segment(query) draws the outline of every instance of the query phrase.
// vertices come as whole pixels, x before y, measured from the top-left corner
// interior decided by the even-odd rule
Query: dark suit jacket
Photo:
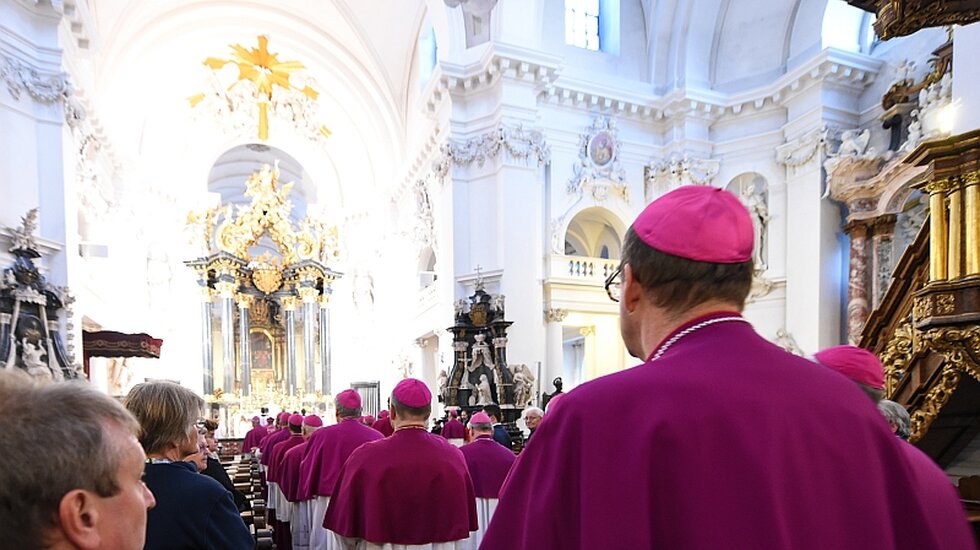
[[[219,460],[209,457],[207,460],[207,468],[201,473],[214,479],[220,483],[223,487],[231,493],[236,506],[239,511],[243,511],[250,508],[248,501],[243,493],[235,488],[227,472],[221,465]]]
[[[156,506],[148,511],[145,550],[189,550],[193,549],[220,550],[248,550],[254,548],[255,542],[234,504],[231,494],[214,479],[197,473],[194,465],[186,462],[146,464],[144,481],[156,498]]]
[[[512,449],[512,443],[510,435],[507,433],[506,428],[501,424],[497,424],[499,425],[494,426],[493,433],[493,439],[499,443],[503,445],[508,449]]]

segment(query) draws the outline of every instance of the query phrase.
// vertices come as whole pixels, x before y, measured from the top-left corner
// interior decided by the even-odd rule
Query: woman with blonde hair
[[[147,456],[143,480],[156,497],[157,505],[147,514],[147,530],[145,550],[168,549],[241,549],[254,547],[254,541],[240,516],[229,492],[213,479],[197,474],[197,467],[184,459],[199,452],[198,442],[204,427],[202,416],[204,400],[189,390],[171,382],[148,382],[136,385],[125,398],[124,405],[140,422],[139,440]]]

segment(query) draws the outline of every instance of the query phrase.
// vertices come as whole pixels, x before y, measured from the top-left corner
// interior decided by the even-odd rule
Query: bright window
[[[600,0],[565,0],[565,40],[567,44],[586,49],[596,51],[600,50]]]

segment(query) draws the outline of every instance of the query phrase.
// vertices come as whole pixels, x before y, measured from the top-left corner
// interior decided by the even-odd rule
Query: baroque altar
[[[472,411],[489,404],[496,404],[500,406],[506,421],[516,420],[533,395],[534,376],[526,365],[507,365],[507,329],[513,323],[505,320],[504,296],[500,295],[492,296],[485,291],[482,281],[478,280],[475,292],[468,300],[458,300],[455,309],[455,325],[446,329],[453,334],[454,362],[448,377],[444,372],[440,384],[440,398],[447,407],[455,407]]]
[[[66,351],[60,332],[59,321],[60,314],[67,311],[74,299],[66,287],[60,287],[50,284],[35,265],[35,260],[41,257],[34,235],[37,225],[38,209],[34,208],[24,216],[20,227],[9,231],[13,244],[9,250],[15,257],[13,265],[0,271],[0,369],[22,369],[37,380],[56,381],[84,377],[73,363],[70,351]]]
[[[227,415],[251,414],[265,406],[277,406],[288,410],[323,409],[329,407],[331,370],[329,327],[329,300],[332,282],[342,275],[326,265],[338,256],[337,230],[307,216],[296,224],[291,220],[292,204],[287,198],[293,183],[279,184],[279,168],[266,165],[247,179],[245,195],[252,203],[235,208],[230,204],[188,214],[188,229],[205,256],[184,263],[197,273],[201,294],[203,389],[208,402],[224,404]]]

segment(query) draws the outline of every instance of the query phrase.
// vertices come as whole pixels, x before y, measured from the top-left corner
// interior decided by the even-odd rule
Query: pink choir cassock
[[[478,549],[498,503],[499,491],[516,458],[513,452],[494,440],[491,435],[482,435],[460,448],[465,460],[473,483],[476,501],[479,529],[470,535],[463,547],[468,550]]]
[[[283,456],[279,470],[279,487],[284,499],[291,508],[289,515],[292,550],[306,550],[310,548],[309,532],[309,500],[313,497],[303,490],[300,481],[300,473],[301,463],[309,443],[308,439],[287,450]]]
[[[389,417],[385,416],[385,417],[379,419],[373,423],[371,427],[376,430],[380,432],[384,437],[388,437],[392,435],[394,431]]]
[[[269,501],[275,503],[275,516],[276,522],[273,526],[277,545],[282,548],[287,548],[291,546],[289,534],[289,525],[291,509],[288,502],[285,498],[281,486],[282,463],[284,455],[292,448],[303,443],[303,436],[299,433],[292,433],[290,437],[272,447],[267,476],[269,491]]]
[[[810,361],[789,354],[760,337],[746,322],[730,321],[704,326],[681,337],[657,360],[586,383],[566,394],[559,406],[549,410],[535,434],[535,442],[521,453],[502,489],[499,504],[481,548],[485,550],[525,550],[619,548],[775,548],[856,550],[964,548],[966,517],[953,513],[938,519],[927,509],[935,503],[921,495],[902,446],[867,396],[850,380]],[[679,327],[672,337],[707,320],[737,315],[725,313],[703,317]],[[951,492],[942,499],[951,510],[957,506]]]
[[[242,450],[243,454],[251,453],[251,449],[259,446],[263,437],[265,437],[268,433],[265,427],[259,425],[248,431],[244,440]]]
[[[944,530],[942,534],[946,541],[946,548],[976,549],[976,541],[972,532],[965,521],[956,521],[966,517],[966,512],[955,487],[950,479],[928,455],[907,441],[900,440],[912,471],[912,477],[918,484],[920,500],[924,503],[932,522]]]
[[[362,446],[353,452],[340,471],[324,521],[324,527],[347,539],[362,539],[368,548],[400,548],[406,546],[419,546],[425,548],[461,548],[462,541],[478,528],[474,489],[462,453],[443,438],[413,427],[397,431],[391,437]]]
[[[454,417],[448,420],[444,425],[441,434],[445,438],[456,444],[457,446],[461,446],[466,434],[465,425]]]
[[[318,550],[339,548],[332,533],[323,528],[323,521],[338,476],[343,465],[354,450],[366,443],[383,439],[383,435],[376,430],[362,424],[358,418],[345,418],[335,425],[318,430],[310,436],[300,468],[300,491],[313,497],[311,512],[311,547]]]

